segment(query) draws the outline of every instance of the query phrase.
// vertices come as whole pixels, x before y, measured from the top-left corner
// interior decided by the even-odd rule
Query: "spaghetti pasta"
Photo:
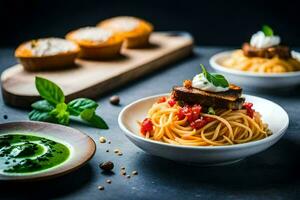
[[[269,136],[271,134],[267,127],[267,125],[262,122],[261,115],[257,112],[253,111],[253,117],[249,116],[248,109],[234,110],[216,109],[214,114],[201,113],[199,116],[204,123],[199,127],[192,126],[187,116],[181,117],[179,116],[180,110],[184,108],[177,103],[173,105],[168,102],[173,99],[169,98],[162,102],[158,102],[153,105],[148,112],[147,118],[147,122],[151,123],[152,128],[141,131],[142,136],[150,139],[167,143],[179,145],[198,146],[212,146],[231,145],[250,142],[251,141],[259,140]],[[146,124],[139,122],[141,126]]]
[[[278,57],[269,58],[255,57],[248,57],[244,55],[242,50],[237,50],[232,53],[229,58],[224,59],[221,63],[225,67],[243,71],[255,72],[260,73],[283,73],[287,72],[300,71],[300,62],[297,60],[293,58],[286,59],[282,59]]]

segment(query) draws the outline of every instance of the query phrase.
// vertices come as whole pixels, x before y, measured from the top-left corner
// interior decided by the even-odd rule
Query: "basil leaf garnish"
[[[94,114],[95,110],[93,109],[87,109],[83,111],[80,115],[81,118],[86,121],[90,120]]]
[[[229,84],[225,77],[223,75],[215,73],[211,73],[207,72],[206,68],[201,64],[200,65],[202,69],[202,72],[205,78],[211,83],[215,86],[217,87],[219,86],[225,88],[229,86]]]
[[[38,110],[43,111],[47,111],[49,112],[55,108],[55,106],[54,106],[46,100],[42,100],[38,101],[32,104],[31,107]]]
[[[56,118],[59,123],[61,124],[68,125],[69,123],[69,112],[67,110],[67,105],[64,103],[60,103],[56,105],[56,108],[51,111],[50,114],[51,115]]]
[[[107,129],[109,128],[105,121],[99,116],[94,113],[88,120],[84,120],[86,121],[91,125],[97,128],[103,129]]]
[[[213,107],[209,107],[208,110],[208,114],[215,115],[215,109],[214,111]]]
[[[79,99],[75,99],[68,103],[68,109],[72,115],[76,116],[80,115],[80,113],[87,109],[96,109],[98,106],[98,104],[94,101],[90,99],[84,98],[77,98]]]
[[[80,98],[73,100],[67,104],[65,102],[65,97],[61,88],[57,85],[49,80],[40,77],[36,77],[35,82],[36,87],[40,95],[44,100],[37,101],[31,105],[33,109],[29,114],[29,118],[30,120],[51,122],[66,125],[68,125],[70,120],[70,115],[76,116],[80,116],[81,120],[85,121],[92,126],[103,129],[109,129],[106,123],[100,116],[96,115],[95,111],[98,106],[98,103],[90,99],[84,98]]]
[[[263,32],[265,36],[273,36],[274,34],[274,33],[271,27],[267,25],[263,25],[262,28],[262,32]]]
[[[65,101],[65,97],[61,89],[61,88],[51,81],[40,77],[36,77],[35,82],[36,87],[41,97],[53,104],[63,103]]]
[[[33,121],[38,121],[51,122],[56,123],[57,119],[56,121],[55,118],[51,115],[50,114],[50,113],[46,111],[42,111],[34,109],[27,115],[29,115],[29,119]]]

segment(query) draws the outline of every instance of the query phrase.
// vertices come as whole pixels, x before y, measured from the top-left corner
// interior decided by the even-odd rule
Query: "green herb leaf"
[[[104,120],[99,116],[95,114],[95,110],[93,109],[87,109],[83,111],[80,115],[80,116],[83,120],[87,122],[93,126],[97,128],[104,129],[108,129],[108,126]]]
[[[215,73],[211,73],[211,75],[201,63],[200,65],[202,69],[202,72],[205,78],[211,83],[215,86],[217,87],[219,86],[225,88],[229,86],[229,84],[225,77],[223,75]]]
[[[98,106],[98,104],[94,101],[90,99],[84,98],[77,98],[79,99],[72,100],[72,101],[68,103],[68,109],[71,115],[77,116],[81,114],[80,113],[87,109],[93,109],[95,110]]]
[[[54,108],[55,110],[55,106],[54,106],[46,100],[41,100],[39,101],[38,101],[32,104],[31,107],[38,110],[43,111],[49,112],[53,110]]]
[[[76,116],[80,115],[81,119],[91,125],[98,128],[105,129],[109,129],[106,123],[101,117],[96,115],[95,111],[98,105],[95,101],[85,98],[79,98],[72,101],[68,104],[64,103],[65,97],[60,87],[54,83],[46,79],[40,77],[36,77],[35,82],[36,87],[40,95],[44,99],[36,102],[32,104],[32,108],[34,108],[29,114],[29,118],[30,120],[51,122],[65,125],[69,125],[70,114]]]
[[[68,107],[67,106],[65,103],[61,103],[57,104],[55,109],[53,109],[50,113],[50,115],[57,119],[58,123],[65,125],[68,125],[69,123],[69,112],[67,110]]]
[[[262,28],[262,32],[263,32],[265,36],[273,36],[274,34],[274,33],[271,27],[267,25],[263,25]]]
[[[84,110],[83,112],[81,112],[80,116],[83,120],[87,121],[91,119],[95,112],[95,109],[88,109]]]
[[[104,129],[109,129],[109,128],[105,121],[99,116],[94,113],[90,119],[85,121],[89,122],[88,123],[97,128]]]
[[[52,122],[56,123],[55,117],[54,119],[52,116],[49,112],[42,111],[34,109],[35,110],[32,110],[29,114],[29,119],[33,121],[37,121]]]
[[[209,107],[208,110],[208,114],[215,115],[215,109],[214,111],[213,107]]]
[[[63,103],[65,101],[65,97],[60,87],[51,81],[40,77],[36,77],[35,82],[36,87],[41,97],[53,104]]]

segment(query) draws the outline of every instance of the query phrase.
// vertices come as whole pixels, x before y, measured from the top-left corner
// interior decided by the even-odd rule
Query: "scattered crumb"
[[[108,144],[111,144],[111,141],[108,141]]]
[[[128,179],[132,177],[129,175],[126,176]]]
[[[192,81],[190,80],[184,80],[183,85],[185,88],[190,89],[192,86]]]
[[[104,190],[104,187],[102,186],[98,186],[99,191],[100,190]]]
[[[119,149],[115,149],[114,152],[115,153],[119,153],[121,151]]]
[[[138,172],[136,171],[132,171],[132,175],[138,175]]]
[[[121,167],[121,170],[125,170],[125,167]]]
[[[122,152],[118,152],[118,156],[122,156],[123,155]]]
[[[109,152],[108,148],[106,151],[107,152]]]
[[[107,178],[106,183],[111,184],[112,182],[109,178],[108,180]]]
[[[105,143],[106,142],[106,138],[102,136],[99,138],[100,143]]]
[[[126,175],[126,171],[125,170],[121,170],[120,174],[121,172],[121,175],[125,176]]]

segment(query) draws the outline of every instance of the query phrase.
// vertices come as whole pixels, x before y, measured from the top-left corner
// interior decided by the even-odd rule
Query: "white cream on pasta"
[[[202,73],[195,76],[192,81],[192,87],[207,91],[214,92],[221,92],[229,90],[229,88],[227,87],[222,87],[213,85],[212,83],[207,80],[203,73]]]
[[[253,34],[250,41],[250,45],[256,48],[266,48],[271,47],[277,45],[279,45],[281,40],[279,36],[273,35],[275,36],[267,36],[261,31],[256,32],[258,33]]]
[[[300,63],[300,53],[295,51],[291,51],[291,54],[292,58],[293,58],[299,61]]]

